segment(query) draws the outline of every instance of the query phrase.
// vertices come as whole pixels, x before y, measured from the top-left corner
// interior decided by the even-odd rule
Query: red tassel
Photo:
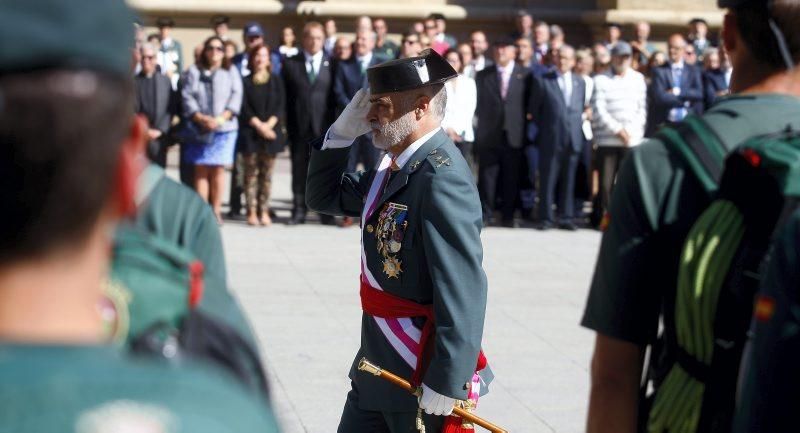
[[[440,433],[475,433],[474,427],[470,424],[464,424],[462,418],[452,415],[447,417],[444,425]]]

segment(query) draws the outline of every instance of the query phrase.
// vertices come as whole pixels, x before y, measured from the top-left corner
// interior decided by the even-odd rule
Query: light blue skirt
[[[239,132],[235,130],[226,132],[214,132],[210,144],[195,144],[189,143],[185,144],[184,154],[184,161],[195,165],[224,166],[228,166],[233,165],[236,140]]]

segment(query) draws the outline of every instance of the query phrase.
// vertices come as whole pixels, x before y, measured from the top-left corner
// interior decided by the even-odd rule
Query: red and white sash
[[[410,318],[404,318],[388,319],[373,317],[376,323],[393,349],[399,354],[413,370],[417,365],[417,354],[421,352],[419,347],[421,336],[421,330],[415,326]],[[384,290],[370,270],[367,263],[363,239],[363,225],[373,214],[380,198],[383,194],[391,172],[392,158],[387,154],[380,163],[376,174],[369,191],[362,214],[361,272],[362,276],[370,286],[380,290]]]

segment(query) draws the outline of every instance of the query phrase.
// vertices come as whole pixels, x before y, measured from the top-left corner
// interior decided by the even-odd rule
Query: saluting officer
[[[419,407],[429,414],[449,416],[457,400],[476,399],[493,377],[480,350],[487,295],[487,280],[482,268],[481,211],[479,196],[468,165],[441,126],[446,104],[444,82],[458,75],[437,53],[427,50],[415,57],[388,62],[368,69],[369,91],[361,89],[322,139],[315,141],[309,168],[306,198],[309,207],[319,212],[362,218],[361,297],[363,311],[361,346],[350,374],[352,382],[338,430],[342,433],[386,431],[412,432]],[[357,137],[372,130],[375,146],[388,152],[378,166],[364,172],[346,173],[350,145]],[[370,374],[357,371],[356,364],[362,356],[423,388],[420,400]],[[445,423],[461,423],[459,418],[424,415],[424,422],[429,432],[439,431]]]

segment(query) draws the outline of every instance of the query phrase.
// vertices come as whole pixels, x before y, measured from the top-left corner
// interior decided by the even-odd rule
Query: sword
[[[416,396],[420,396],[421,390],[412,386],[410,382],[390,372],[383,369],[367,360],[366,358],[362,358],[359,363],[358,369],[374,375],[390,382]],[[506,430],[490,422],[483,419],[463,408],[457,406],[452,410],[454,414],[468,422],[478,425],[494,433],[508,433]]]

